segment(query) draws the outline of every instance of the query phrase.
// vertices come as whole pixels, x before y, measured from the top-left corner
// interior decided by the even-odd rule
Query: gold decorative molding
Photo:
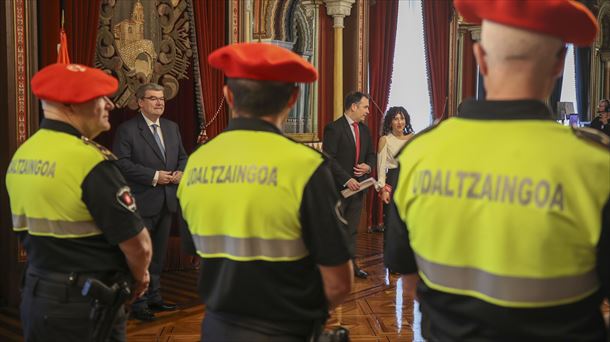
[[[350,15],[351,8],[355,1],[356,0],[325,0],[325,4],[327,9],[327,14],[333,17],[334,39],[333,89],[334,93],[333,102],[333,116],[335,120],[342,115],[343,111],[343,38],[344,18]]]
[[[467,26],[466,28],[470,34],[471,35],[471,39],[476,42],[479,42],[481,38],[481,26],[479,25],[475,26]]]
[[[240,0],[231,0],[229,4],[230,22],[231,27],[230,28],[230,42],[235,43],[240,42],[240,24],[239,26],[240,18]]]
[[[608,98],[610,94],[610,90],[607,82],[609,70],[606,67],[604,59],[607,55],[606,51],[610,51],[610,1],[600,1],[598,13],[597,14],[597,20],[600,26],[600,31],[596,39],[591,48],[590,70],[589,97],[586,117],[591,120],[593,109],[601,99]]]
[[[357,5],[358,32],[358,40],[357,73],[357,89],[361,90],[365,89],[364,75],[365,55],[364,43],[365,39],[365,1],[361,0],[358,0]]]
[[[333,27],[338,28],[344,28],[344,18],[350,15],[352,5],[354,4],[356,0],[325,0],[325,4],[327,8],[327,14],[333,17]]]
[[[10,143],[6,148],[12,152],[32,135],[38,129],[39,115],[39,109],[38,100],[31,94],[30,85],[30,79],[38,69],[37,59],[38,55],[36,44],[38,38],[36,22],[37,6],[35,2],[27,0],[14,0],[5,3],[6,17],[7,51],[10,51],[6,57],[8,94],[3,94],[9,98],[8,105],[8,123],[13,129],[9,130]],[[27,253],[18,239],[15,248],[17,262],[22,263],[27,262]]]
[[[469,34],[474,41],[480,41],[481,26],[472,24],[465,22],[461,16],[453,8],[452,13],[452,19],[450,23],[449,50],[448,88],[447,115],[449,117],[457,115],[457,109],[463,98],[463,82],[464,56],[466,52],[464,50],[465,40]]]
[[[22,144],[28,137],[28,105],[27,94],[29,94],[29,76],[27,70],[27,65],[28,49],[26,43],[26,33],[28,20],[26,6],[28,5],[26,0],[15,0],[13,10],[14,33],[15,31],[14,42],[15,45],[14,54],[16,70],[15,76],[16,102],[16,108],[17,118],[16,123],[17,141],[18,145]]]
[[[459,43],[461,35],[459,31],[459,16],[456,15],[455,9],[453,9],[451,22],[450,23],[449,46],[449,53],[448,84],[448,98],[446,111],[447,111],[449,117],[456,115],[458,103],[459,102],[458,95],[459,90],[457,84],[461,85],[461,80],[459,70],[461,67],[460,45]]]
[[[299,142],[308,143],[320,141],[319,140],[317,136],[317,133],[289,133],[291,134],[286,134],[290,137],[295,140]]]

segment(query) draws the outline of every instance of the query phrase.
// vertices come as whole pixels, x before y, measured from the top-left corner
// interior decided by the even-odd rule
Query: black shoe
[[[158,303],[149,303],[148,305],[149,309],[153,312],[169,311],[173,311],[177,309],[177,305],[176,304],[172,304],[165,302],[162,302]]]
[[[150,322],[156,320],[156,318],[154,314],[150,309],[146,308],[138,310],[135,310],[131,312],[131,318],[146,322]]]
[[[374,226],[369,229],[369,232],[372,233],[380,232],[384,232],[384,226],[382,225],[378,225],[380,226]]]
[[[368,277],[368,273],[365,271],[359,268],[356,268],[354,271],[354,275],[359,278],[362,279],[366,279]]]

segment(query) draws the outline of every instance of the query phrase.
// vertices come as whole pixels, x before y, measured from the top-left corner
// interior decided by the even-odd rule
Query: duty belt
[[[103,281],[107,280],[110,274],[117,272],[90,272],[84,273],[78,272],[66,273],[44,270],[38,268],[31,265],[27,267],[24,291],[31,291],[32,295],[40,297],[62,301],[74,300],[79,301],[89,301],[90,298],[82,296],[81,290],[85,282],[90,278],[94,278]]]
[[[27,267],[26,274],[32,275],[40,278],[41,279],[59,284],[82,287],[85,282],[88,278],[96,278],[102,280],[108,276],[108,272],[75,272],[67,273],[44,270],[38,268],[31,265]]]

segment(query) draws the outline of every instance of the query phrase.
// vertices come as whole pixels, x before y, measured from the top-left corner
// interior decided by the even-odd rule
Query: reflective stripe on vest
[[[416,254],[417,263],[421,276],[429,287],[439,290],[457,294],[470,295],[495,304],[516,307],[539,307],[556,305],[573,302],[591,294],[598,289],[598,281],[595,269],[579,275],[549,278],[532,278],[496,275],[482,270],[469,267],[459,267],[443,265],[427,260]]]
[[[324,160],[319,152],[288,139],[280,134],[257,131],[236,130],[223,133],[200,147],[190,156],[177,192],[181,207],[199,255],[204,258],[225,258],[238,261],[262,260],[272,262],[294,261],[306,257],[309,253],[302,239],[300,216],[301,201],[305,187],[312,175]]]
[[[50,236],[67,238],[93,236],[102,234],[101,231],[93,221],[81,221],[77,222],[67,221],[52,220],[36,218],[29,218],[23,215],[13,215],[13,231],[19,231],[28,230],[30,235],[43,236]]]
[[[193,235],[193,240],[200,256],[209,258],[224,257],[234,260],[253,260],[251,259],[289,261],[301,259],[309,254],[302,240],[303,239],[289,240],[253,238],[238,238],[227,236],[205,236]]]

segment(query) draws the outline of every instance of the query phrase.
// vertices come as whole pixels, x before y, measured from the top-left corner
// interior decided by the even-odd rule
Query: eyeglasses
[[[159,101],[164,102],[165,100],[165,98],[163,97],[157,97],[152,96],[148,97],[143,97],[143,99],[145,99],[149,100],[153,102]]]

